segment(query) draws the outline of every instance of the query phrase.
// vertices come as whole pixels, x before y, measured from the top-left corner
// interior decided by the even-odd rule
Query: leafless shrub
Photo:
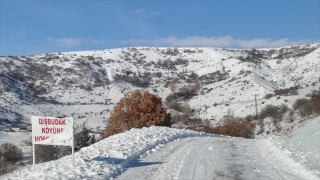
[[[116,74],[114,78],[115,81],[120,82],[126,82],[132,84],[134,86],[143,88],[147,88],[151,84],[151,80],[150,75],[146,74],[144,74],[140,76],[134,76],[122,75]]]
[[[303,105],[298,108],[298,113],[299,113],[301,117],[306,117],[311,115],[312,113],[313,115],[313,106],[311,102],[310,102],[308,103],[307,103]]]
[[[227,79],[229,74],[227,72],[223,72],[221,73],[219,69],[218,71],[211,73],[200,76],[198,79],[201,83],[202,84],[209,84],[221,81]]]
[[[179,112],[181,112],[181,108],[177,100],[175,99],[174,99],[169,102],[167,104],[168,107],[175,110]]]
[[[314,90],[311,95],[311,102],[313,106],[313,109],[315,113],[320,113],[320,90],[316,91],[317,90]]]
[[[67,155],[71,154],[71,148],[67,146],[62,146],[44,145],[37,145],[39,144],[35,145],[35,151],[37,152],[35,158],[36,163],[47,162],[47,161],[56,160]],[[33,158],[31,154],[31,159]]]
[[[280,108],[280,113],[284,113],[283,114],[289,111],[290,109],[286,104],[282,104],[278,107]]]
[[[260,111],[259,118],[262,120],[266,118],[267,117],[271,117],[273,119],[273,123],[279,132],[280,128],[280,123],[283,119],[285,114],[289,109],[286,105],[283,104],[279,106],[268,105]]]
[[[196,53],[196,51],[188,49],[183,50],[184,53]]]
[[[288,116],[288,120],[290,123],[294,122],[296,118],[295,116],[295,112],[293,109],[289,111]]]
[[[250,122],[236,122],[238,123],[227,124],[223,126],[217,127],[211,128],[213,127],[205,127],[205,132],[208,133],[219,134],[231,136],[247,138],[254,138],[254,133],[253,131],[255,127],[255,124]]]
[[[1,160],[2,157],[0,157],[0,172],[0,176],[14,171],[20,167],[22,165],[17,164],[16,166],[16,164],[8,166],[7,164],[3,164],[3,163],[7,163],[6,161]],[[5,158],[3,159],[5,160]]]
[[[250,114],[251,115],[247,115],[245,118],[246,121],[250,122],[254,120],[256,118],[254,116]]]
[[[186,124],[190,126],[191,127],[195,127],[195,128],[199,127],[203,125],[203,121],[199,118],[190,118],[188,119]]]
[[[161,60],[157,62],[157,64],[158,66],[163,68],[164,69],[171,70],[175,70],[173,71],[177,70],[177,69],[174,62],[172,60],[168,59],[164,60]]]
[[[280,49],[278,55],[275,57],[273,58],[278,59],[283,59],[292,57],[296,57],[295,58],[303,56],[315,50],[315,47],[309,48],[311,47],[305,47],[301,48],[297,46],[292,46],[294,47],[282,48]]]
[[[264,126],[264,124],[263,119],[259,119],[258,118],[257,123],[256,125],[261,128],[258,129],[257,135],[258,134],[260,134],[264,132],[265,131]]]
[[[185,104],[180,103],[178,104],[178,108],[179,109],[175,110],[179,112],[177,113],[172,114],[171,119],[173,123],[181,123],[187,125],[192,125],[196,120],[198,123],[199,118],[191,118],[192,114],[192,110],[189,105],[188,103],[183,103]]]
[[[266,94],[265,97],[265,99],[269,99],[275,95],[273,94]]]
[[[222,123],[223,121],[225,125],[235,123],[237,122],[238,118],[234,116],[234,112],[230,109],[228,109],[227,114],[223,117],[222,118]]]
[[[167,48],[166,50],[162,50],[161,53],[167,55],[175,56],[179,54],[179,50],[176,48]]]
[[[196,94],[200,89],[200,84],[199,82],[195,82],[197,83],[186,85],[188,86],[184,86],[180,88],[179,87],[179,92],[187,99],[188,99],[196,95]]]
[[[297,99],[294,103],[293,106],[292,106],[294,110],[296,110],[300,108],[302,106],[310,102],[309,101],[309,100],[305,98],[299,98],[301,99]]]
[[[196,83],[187,85],[188,86],[184,86],[180,88],[179,87],[179,92],[175,92],[166,97],[166,101],[169,102],[171,102],[173,100],[189,99],[197,95],[197,91],[198,92],[200,88],[200,85],[197,81]]]
[[[278,95],[276,96],[280,95],[284,96],[293,95],[298,95],[298,94],[297,90],[301,87],[298,85],[297,86],[289,87],[291,88],[282,89],[278,89],[274,91],[275,95]]]
[[[181,111],[183,114],[183,116],[188,117],[190,117],[192,112],[190,107],[188,103],[183,103],[185,104],[181,105]]]
[[[13,164],[17,162],[22,156],[22,152],[21,149],[19,149],[16,145],[9,143],[6,142],[6,143],[1,144],[0,147],[0,156],[3,156],[6,160],[7,161],[12,163]]]
[[[82,147],[86,147],[90,145],[95,143],[96,141],[95,136],[93,135],[89,135],[90,131],[86,125],[86,123],[84,123],[80,125],[74,127],[74,139],[75,151],[77,151],[81,149]]]

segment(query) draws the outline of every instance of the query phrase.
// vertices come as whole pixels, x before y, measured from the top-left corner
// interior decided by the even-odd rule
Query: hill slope
[[[71,155],[58,160],[35,165],[36,171],[33,172],[32,165],[3,176],[0,178],[9,180],[22,179],[114,179],[215,179],[295,179],[299,180],[306,179],[311,180],[320,178],[319,165],[310,161],[315,154],[305,154],[304,161],[296,160],[293,155],[297,152],[288,150],[283,140],[271,138],[265,139],[248,139],[216,136],[189,131],[163,127],[148,127],[150,128],[135,129],[109,137],[88,147],[82,148],[79,152],[75,153],[75,168],[71,164]],[[294,133],[293,138],[299,135]],[[308,165],[316,165],[311,167]],[[302,146],[307,145],[302,143]]]
[[[200,90],[188,97],[182,96],[176,96],[175,100],[181,104],[188,104],[191,109],[192,116],[196,118],[207,119],[214,125],[221,124],[220,120],[230,108],[237,116],[245,116],[249,114],[255,114],[255,95],[257,95],[258,110],[269,104],[276,105],[285,104],[290,107],[296,99],[304,97],[313,90],[320,90],[320,44],[312,44],[268,49],[234,49],[198,48],[126,48],[97,51],[71,52],[57,53],[18,57],[16,56],[0,57],[0,143],[9,142],[20,145],[21,141],[31,138],[31,132],[24,131],[18,132],[6,132],[5,129],[12,125],[17,125],[30,122],[28,118],[32,115],[63,116],[74,116],[76,124],[84,122],[96,132],[103,130],[107,123],[108,117],[114,106],[125,93],[138,89],[144,89],[162,97],[165,104],[170,103],[172,99],[168,98],[183,92],[183,88],[196,82],[200,83]],[[312,158],[307,159],[308,165],[303,164],[304,158],[299,157],[293,158],[312,171],[318,167],[319,160],[310,163]],[[20,146],[26,154],[30,153],[30,147]],[[110,173],[118,172],[117,168],[112,166]],[[170,82],[174,82],[176,87],[173,93]],[[273,90],[277,90],[282,95],[275,95]],[[171,109],[173,115],[178,113]],[[299,140],[292,140],[295,144]]]
[[[266,104],[277,104],[285,103],[290,106],[299,95],[285,97],[287,100],[274,98],[264,99],[265,95],[271,93],[275,90],[299,86],[298,91],[303,96],[319,86],[320,56],[320,44],[311,44],[269,49],[228,49],[206,48],[128,48],[92,51],[57,53],[18,57],[16,56],[0,57],[0,102],[1,106],[0,115],[2,122],[7,121],[26,120],[31,115],[46,115],[55,116],[64,115],[76,117],[77,122],[89,121],[88,125],[94,128],[103,128],[113,107],[125,93],[138,89],[145,89],[162,97],[164,101],[166,97],[172,93],[168,86],[168,82],[172,81],[176,82],[177,89],[189,83],[200,82],[201,86],[200,92],[190,99],[182,98],[177,100],[182,103],[187,102],[193,110],[193,116],[211,120],[215,124],[219,123],[219,119],[224,116],[229,108],[239,115],[255,114],[254,101],[254,95],[257,94],[259,109]]]

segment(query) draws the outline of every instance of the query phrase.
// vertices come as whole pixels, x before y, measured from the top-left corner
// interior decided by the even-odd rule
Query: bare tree
[[[227,113],[222,119],[225,125],[230,124],[237,122],[237,118],[234,116],[234,111],[233,111],[229,108],[227,111]]]
[[[19,149],[16,145],[9,143],[6,142],[6,143],[1,144],[0,147],[0,156],[2,156],[9,162],[14,163],[18,161],[22,156],[22,152],[21,149]]]

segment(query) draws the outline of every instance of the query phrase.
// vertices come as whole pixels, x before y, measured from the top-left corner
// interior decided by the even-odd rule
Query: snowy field
[[[1,177],[1,179],[11,180],[26,179],[123,179],[253,179],[270,179],[315,180],[320,178],[319,151],[320,151],[319,136],[320,117],[317,117],[291,133],[290,138],[272,136],[267,138],[249,139],[210,135],[192,131],[175,129],[163,127],[155,127],[136,129],[112,136],[90,146],[86,147],[75,153],[75,168],[71,163],[71,155],[58,160],[35,165],[35,171],[29,166]]]
[[[284,104],[291,107],[295,100],[302,97],[314,90],[319,89],[320,53],[320,44],[312,44],[278,48],[258,49],[256,56],[252,56],[253,50],[239,49],[203,48],[176,48],[177,54],[173,55],[166,53],[169,49],[173,52],[174,48],[123,48],[104,50],[43,54],[25,57],[17,57],[13,60],[9,57],[0,57],[0,73],[4,75],[0,77],[6,84],[0,84],[0,88],[3,92],[0,98],[0,105],[4,107],[3,112],[0,113],[0,118],[14,121],[16,113],[28,119],[31,115],[50,116],[59,116],[64,115],[74,117],[77,124],[88,121],[88,126],[94,130],[98,128],[103,129],[114,106],[122,98],[124,94],[139,89],[143,89],[160,96],[163,100],[172,93],[170,89],[164,86],[167,82],[173,80],[177,81],[176,86],[176,91],[188,83],[185,79],[190,79],[189,83],[196,80],[191,78],[191,73],[201,79],[201,89],[198,95],[180,103],[187,103],[195,110],[194,118],[210,119],[212,124],[220,124],[219,120],[231,109],[238,116],[244,116],[255,113],[255,95],[257,95],[257,101],[259,110],[268,104],[277,105]],[[39,97],[55,100],[63,104],[34,103],[29,89],[23,87],[33,82],[37,86],[46,88],[46,93],[40,95]],[[267,100],[264,95],[272,93],[276,89],[289,88],[300,84],[298,95],[283,96],[279,99],[277,95]],[[23,83],[9,76],[12,71],[5,66],[11,61],[15,63],[13,68],[22,73],[21,75],[26,79]],[[128,82],[124,79],[141,78],[139,74],[148,80],[149,86],[141,88],[133,83]],[[32,69],[39,67],[47,67],[50,74],[39,74],[37,70],[34,75],[39,77],[37,81],[28,78]],[[96,87],[94,85],[94,78],[104,83]],[[133,74],[125,75],[122,70],[130,70]],[[92,87],[90,91],[80,88],[88,85]],[[173,69],[163,66],[164,62],[171,65]],[[219,78],[215,74],[226,74]],[[4,91],[8,85],[12,90]],[[209,83],[207,80],[220,79]],[[67,84],[67,80],[74,82]],[[49,77],[41,79],[45,75]],[[305,54],[305,50],[310,50]],[[247,58],[252,60],[242,60]],[[124,76],[122,80],[119,76]]]
[[[143,89],[160,96],[165,104],[167,96],[174,93],[164,84],[173,80],[177,81],[175,93],[184,85],[193,84],[197,78],[201,80],[201,88],[195,97],[178,102],[187,104],[194,110],[193,117],[210,120],[211,125],[221,125],[221,119],[230,109],[237,116],[255,115],[255,95],[257,95],[257,105],[259,111],[269,104],[276,106],[284,104],[291,108],[296,99],[308,97],[312,90],[320,90],[320,44],[312,44],[286,47],[254,50],[210,48],[123,48],[99,51],[87,51],[44,54],[25,57],[0,57],[1,80],[0,89],[2,93],[0,99],[0,118],[7,121],[16,122],[18,117],[23,123],[30,123],[29,117],[33,115],[50,116],[73,116],[77,125],[86,122],[88,127],[95,132],[103,130],[107,125],[110,114],[113,108],[126,93],[139,89]],[[84,148],[75,154],[76,160],[75,168],[71,166],[71,157],[67,156],[59,160],[36,165],[36,173],[30,166],[0,178],[5,179],[125,179],[132,177],[132,179],[204,179],[203,176],[214,179],[317,179],[320,175],[320,118],[316,117],[301,123],[298,116],[295,122],[284,121],[280,123],[286,137],[273,134],[275,129],[269,117],[264,120],[266,131],[253,140],[209,135],[190,131],[156,127],[136,129],[110,137],[89,147]],[[26,146],[21,142],[31,138],[31,132],[24,131],[14,132],[5,132],[8,127],[6,123],[0,125],[0,143],[9,142],[19,146],[23,150],[24,156],[30,156],[31,146]],[[277,89],[291,88],[298,85],[297,94],[275,96],[266,99],[266,94],[271,94]],[[33,84],[38,88],[45,87],[46,91],[37,98],[32,95],[33,91],[28,86]],[[142,88],[128,80],[135,78],[146,80],[150,83],[147,87]],[[58,101],[58,104],[43,102],[39,98]],[[21,81],[13,75],[17,74],[26,80]],[[39,72],[36,68],[47,68],[47,71]],[[170,166],[174,167],[172,171],[162,171]],[[124,74],[122,70],[130,70],[132,74]],[[203,152],[198,157],[196,152]],[[91,91],[85,88],[91,86]],[[176,158],[177,162],[169,158]],[[176,53],[167,53],[174,50]],[[268,130],[271,135],[266,135]],[[200,163],[194,165],[195,161]],[[34,81],[33,76],[38,80]]]

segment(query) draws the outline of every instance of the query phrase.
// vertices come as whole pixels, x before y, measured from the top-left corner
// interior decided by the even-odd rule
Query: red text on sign
[[[35,136],[35,142],[36,142],[48,139],[50,137],[48,136]]]

